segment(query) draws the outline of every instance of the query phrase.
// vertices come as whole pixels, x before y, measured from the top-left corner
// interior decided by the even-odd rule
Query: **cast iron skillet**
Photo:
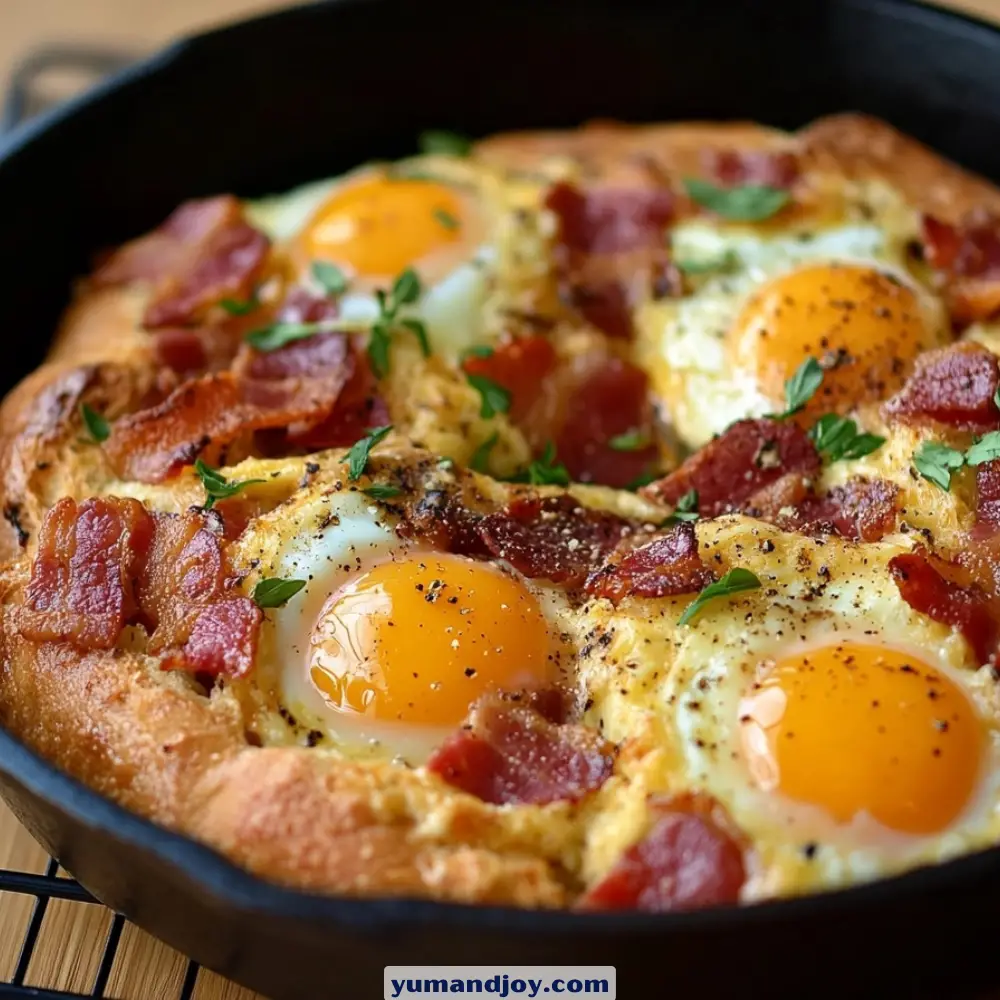
[[[826,112],[858,108],[878,115],[1000,181],[1000,32],[979,22],[899,0],[579,0],[564,4],[534,0],[458,4],[444,0],[340,0],[279,13],[190,39],[119,75],[84,98],[29,123],[0,145],[0,330],[4,330],[5,389],[38,364],[73,277],[86,271],[90,252],[153,227],[183,198],[225,191],[257,196],[342,170],[371,157],[408,153],[423,127],[449,127],[474,134],[533,126],[570,126],[592,117],[650,120],[741,117],[792,128]],[[36,837],[100,899],[198,961],[275,998],[381,997],[382,968],[390,964],[612,964],[618,967],[619,997],[732,993],[782,995],[928,990],[940,996],[1000,982],[991,946],[1000,918],[1000,849],[850,891],[747,908],[662,916],[542,913],[397,900],[360,901],[315,897],[264,885],[203,848],[128,814],[61,774],[0,730],[0,790]]]

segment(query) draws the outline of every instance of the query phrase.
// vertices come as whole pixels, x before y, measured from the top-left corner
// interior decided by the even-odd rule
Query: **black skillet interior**
[[[37,365],[74,275],[84,272],[90,252],[151,227],[182,199],[223,190],[255,196],[342,170],[369,158],[407,153],[424,127],[447,127],[478,134],[509,128],[572,126],[594,116],[638,120],[744,118],[792,128],[826,112],[857,109],[880,115],[967,165],[1000,179],[1000,33],[979,23],[898,0],[575,0],[519,0],[477,5],[439,0],[343,0],[286,11],[187,41],[69,106],[29,123],[0,146],[0,328],[6,331],[5,389]],[[200,848],[127,815],[54,771],[0,731],[0,783],[3,793],[36,836],[97,896],[202,963],[277,998],[378,997],[384,964],[615,964],[622,996],[828,993],[933,990],[939,997],[1000,980],[987,940],[1000,916],[1000,850],[851,892],[748,909],[666,917],[538,914],[399,901],[342,901],[303,896],[262,885]]]

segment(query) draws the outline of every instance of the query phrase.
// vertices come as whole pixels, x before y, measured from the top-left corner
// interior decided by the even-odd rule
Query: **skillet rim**
[[[333,926],[350,925],[355,931],[398,929],[417,923],[524,931],[549,936],[567,933],[594,935],[625,931],[714,933],[735,931],[747,924],[776,924],[841,915],[895,898],[895,903],[1000,875],[1000,844],[871,882],[807,895],[779,898],[753,904],[717,906],[693,911],[655,914],[632,911],[604,912],[523,908],[454,903],[416,897],[352,897],[317,893],[269,882],[239,867],[213,849],[128,810],[55,767],[0,726],[0,795],[6,799],[10,783],[79,824],[120,842],[169,867],[177,875],[210,895],[207,905]],[[103,79],[87,91],[33,117],[0,136],[0,166],[49,131],[124,88],[158,74],[196,48],[247,26],[291,20],[318,8],[368,5],[377,0],[313,0],[227,23],[179,39]],[[990,38],[1000,51],[1000,26],[963,9],[947,8],[922,0],[836,0],[842,7],[877,12],[894,19],[962,32],[968,40]]]

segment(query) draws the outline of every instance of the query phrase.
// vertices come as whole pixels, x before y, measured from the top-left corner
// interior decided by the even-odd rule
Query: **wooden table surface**
[[[33,50],[59,43],[109,45],[138,53],[153,49],[173,37],[250,13],[291,5],[285,0],[0,0],[0,89],[17,62]],[[90,993],[112,921],[112,913],[98,906],[57,900],[48,906],[25,983],[44,988]],[[128,1000],[177,1000],[188,968],[187,959],[133,926],[125,924],[106,990],[106,996]],[[33,897],[0,893],[0,983],[9,981],[17,963],[23,937],[31,915]],[[0,868],[43,874],[49,858],[5,808],[0,804]],[[194,1000],[253,1000],[257,996],[202,968],[193,993]],[[951,5],[1000,20],[1000,0],[959,0]]]

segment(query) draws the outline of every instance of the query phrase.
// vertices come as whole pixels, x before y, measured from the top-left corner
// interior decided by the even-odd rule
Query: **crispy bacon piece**
[[[592,574],[586,581],[585,591],[593,596],[606,598],[616,603],[628,596],[655,598],[696,592],[715,580],[715,576],[701,559],[693,524],[681,523],[666,534],[610,562]]]
[[[270,244],[266,236],[246,222],[239,201],[230,195],[184,203],[156,230],[125,245],[117,251],[95,272],[94,282],[106,285],[142,280],[153,283],[154,289],[142,321],[147,329],[191,325],[201,319],[207,309],[228,297],[243,300],[249,297],[267,259]]]
[[[980,464],[976,470],[977,498],[977,518],[979,523],[995,528],[1000,528],[1000,460],[994,460]]]
[[[463,363],[465,373],[484,376],[506,389],[511,395],[510,418],[517,423],[528,418],[548,378],[556,368],[557,356],[549,338],[538,334],[511,339],[497,346],[488,357],[469,356]]]
[[[489,553],[508,562],[527,578],[544,578],[569,586],[578,585],[635,526],[617,515],[580,506],[571,496],[545,497],[532,496],[515,498],[503,511],[485,516],[478,524],[478,531]]]
[[[700,514],[712,518],[728,511],[740,510],[757,494],[789,473],[814,474],[820,469],[821,461],[817,451],[805,432],[793,422],[761,418],[739,421],[684,462],[676,471],[639,491],[650,499],[674,504],[692,488],[698,492]]]
[[[151,513],[135,499],[93,498],[78,505],[71,498],[62,499],[47,515],[42,525],[38,553],[18,620],[19,631],[30,640],[69,642],[83,649],[109,649],[116,644],[126,624],[140,624],[150,632],[149,652],[163,654],[164,668],[177,668],[217,675],[243,676],[252,668],[262,613],[252,600],[228,592],[231,571],[218,537],[208,530],[202,517]]]
[[[570,724],[555,724],[534,708],[489,695],[474,707],[466,725],[443,744],[428,761],[427,768],[451,785],[492,804],[543,804],[565,800],[575,801],[598,789],[613,772],[613,748],[592,729]]]
[[[686,910],[738,902],[745,875],[742,847],[727,829],[728,823],[720,816],[718,807],[706,798],[689,796],[684,799],[659,801],[650,804],[656,819],[646,836],[627,850],[607,875],[585,893],[578,905],[585,910],[637,910],[651,912]]]
[[[154,520],[140,502],[130,499],[103,498],[89,499],[78,505],[72,498],[63,498],[47,513],[39,532],[39,545],[18,623],[21,633],[30,640],[70,642],[84,649],[112,648],[126,623],[139,610],[133,583],[145,563],[154,537]]]
[[[396,529],[400,537],[424,539],[435,548],[464,555],[486,558],[492,554],[486,545],[479,530],[483,515],[470,510],[455,498],[442,491],[429,491],[414,503],[407,505],[402,521]]]
[[[273,428],[288,428],[293,441],[308,436],[333,413],[341,392],[354,374],[354,355],[345,334],[322,333],[262,355],[255,352],[241,370],[210,374],[181,384],[163,403],[118,420],[103,448],[113,467],[124,478],[148,482],[161,482],[195,460],[209,444],[221,448],[247,432]]]
[[[574,380],[566,401],[561,428],[555,438],[557,455],[574,481],[599,483],[617,488],[626,488],[652,468],[658,459],[653,410],[649,396],[647,374],[632,363],[612,355],[605,357],[599,366],[591,366]],[[645,438],[648,443],[637,449],[624,451],[611,447],[612,439],[630,432]]]
[[[904,600],[917,611],[961,631],[981,664],[995,663],[1000,652],[1000,601],[972,581],[968,572],[956,564],[949,563],[921,548],[895,557],[889,563],[890,572]]]
[[[1000,218],[981,208],[970,213],[956,226],[927,215],[922,217],[922,232],[925,257],[932,267],[940,273],[953,321],[960,327],[979,320],[989,319],[1000,310]]]
[[[559,182],[548,191],[545,204],[558,217],[559,229],[554,259],[563,299],[600,330],[613,338],[628,338],[632,336],[631,305],[637,297],[650,294],[658,297],[679,292],[682,286],[680,275],[670,262],[664,230],[674,216],[675,198],[667,188],[599,189],[585,191],[566,182]]]
[[[1000,412],[994,400],[1000,381],[996,355],[975,343],[961,343],[922,354],[914,371],[898,394],[885,404],[883,412],[888,419],[910,424],[934,421],[965,430],[984,431],[1000,427]]]
[[[895,528],[898,511],[898,486],[883,480],[869,481],[859,477],[831,490],[824,496],[810,495],[797,504],[793,514],[781,513],[766,519],[773,520],[781,526],[811,533],[818,531],[834,532],[848,539],[870,542],[878,541]]]
[[[798,160],[794,153],[762,150],[706,149],[703,154],[704,168],[709,177],[721,186],[729,188],[746,185],[760,185],[783,189],[791,188],[799,176],[800,169]]]

